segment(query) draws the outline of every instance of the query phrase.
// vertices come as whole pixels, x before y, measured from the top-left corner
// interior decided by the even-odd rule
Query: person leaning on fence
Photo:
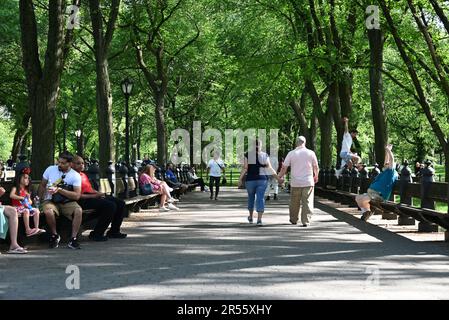
[[[81,176],[71,166],[73,159],[73,155],[68,152],[62,152],[59,156],[57,165],[49,166],[44,172],[42,180],[40,184],[38,193],[40,198],[44,199],[42,206],[51,235],[49,241],[50,248],[54,248],[59,247],[60,237],[57,233],[56,226],[56,220],[55,215],[59,216],[61,214],[72,221],[72,229],[71,238],[67,246],[72,249],[81,249],[77,237],[82,220],[82,207],[77,203],[81,194]]]
[[[83,172],[85,165],[83,158],[79,156],[75,156],[72,166],[73,169],[81,175],[81,194],[78,202],[83,209],[94,209],[99,215],[99,219],[93,231],[89,235],[89,239],[95,241],[105,241],[109,238],[123,239],[127,237],[127,234],[121,233],[120,230],[125,214],[125,209],[126,203],[122,200],[99,192],[92,187],[87,175]],[[110,229],[106,232],[106,237],[104,234],[109,225],[110,223],[111,225]]]
[[[301,210],[301,221],[303,227],[307,227],[310,223],[311,217],[313,210],[314,186],[318,181],[319,168],[316,155],[313,151],[306,148],[306,138],[300,135],[297,139],[297,148],[289,152],[283,164],[279,177],[282,179],[285,174],[286,174],[288,167],[291,167],[291,184],[289,214],[290,212],[290,223],[297,224],[299,213]]]
[[[243,180],[245,177],[245,185],[248,195],[248,207],[249,215],[247,218],[249,223],[253,223],[254,206],[256,206],[256,210],[258,214],[257,222],[257,226],[262,226],[262,217],[263,217],[265,201],[264,196],[268,181],[267,173],[272,174],[281,184],[281,182],[276,172],[271,165],[270,160],[267,153],[261,151],[262,145],[260,140],[256,140],[256,148],[245,154],[243,166],[239,180],[239,187],[243,185]]]
[[[343,118],[344,126],[344,131],[341,149],[340,154],[341,160],[341,164],[340,168],[343,168],[346,163],[350,160],[355,164],[356,164],[361,161],[361,160],[360,156],[356,153],[351,152],[353,141],[357,136],[358,132],[357,130],[353,129],[349,131],[348,126],[349,119],[346,117]]]
[[[361,195],[357,195],[355,199],[362,212],[361,220],[366,221],[371,217],[373,213],[371,209],[370,202],[371,200],[375,203],[385,201],[389,199],[395,183],[398,178],[398,175],[395,168],[394,156],[392,152],[392,145],[387,145],[385,148],[385,158],[383,171],[379,174],[371,184],[368,189],[366,194]]]
[[[28,252],[27,250],[19,245],[17,241],[18,227],[18,215],[17,211],[14,207],[8,206],[4,206],[0,204],[0,238],[5,239],[9,230],[10,240],[10,244],[9,249],[6,253],[13,254],[24,254]],[[0,186],[0,197],[5,193],[5,189]]]

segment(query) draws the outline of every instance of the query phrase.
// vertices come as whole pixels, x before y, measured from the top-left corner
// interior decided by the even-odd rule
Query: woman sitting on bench
[[[158,180],[155,175],[156,168],[151,164],[145,166],[139,178],[139,185],[144,194],[150,194],[149,189],[154,193],[161,195],[161,199],[159,207],[160,211],[179,210],[172,202],[178,201],[176,199],[172,198],[170,193],[173,189],[171,188],[163,181]],[[167,208],[164,204],[168,203]]]
[[[10,238],[10,245],[9,249],[7,253],[12,254],[26,254],[27,250],[23,248],[17,243],[18,221],[18,215],[16,209],[10,206],[2,206],[0,202],[0,238],[5,240],[9,228]],[[0,197],[5,193],[5,189],[0,186]]]

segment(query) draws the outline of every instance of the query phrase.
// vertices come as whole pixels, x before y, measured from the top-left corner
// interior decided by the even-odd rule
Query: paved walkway
[[[349,214],[317,203],[312,225],[307,228],[290,225],[288,221],[288,194],[282,194],[279,201],[269,201],[263,227],[257,227],[246,222],[246,194],[240,190],[224,189],[218,201],[209,200],[208,194],[196,191],[187,195],[179,205],[182,211],[159,214],[153,210],[134,214],[124,224],[124,231],[130,235],[127,240],[111,240],[106,243],[82,242],[83,250],[75,251],[64,248],[35,250],[24,256],[0,255],[0,298],[7,299],[249,299],[449,299],[449,244],[442,242],[415,242],[374,225],[366,224]],[[65,273],[68,265],[78,266],[80,274],[80,289],[70,290],[66,288],[66,280],[70,275]]]

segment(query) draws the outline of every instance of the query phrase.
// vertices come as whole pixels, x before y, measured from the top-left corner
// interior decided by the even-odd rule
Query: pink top
[[[144,173],[140,176],[139,180],[139,184],[142,186],[147,184],[151,184],[152,189],[155,190],[159,190],[160,188],[161,182],[155,178],[150,177],[148,174]]]
[[[308,149],[303,146],[289,152],[283,164],[285,167],[291,166],[291,187],[305,187],[314,186],[313,171],[313,166],[318,167],[317,157],[313,151]]]

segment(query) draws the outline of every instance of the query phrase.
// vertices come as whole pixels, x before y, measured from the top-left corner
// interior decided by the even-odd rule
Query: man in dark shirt
[[[117,238],[121,239],[126,238],[127,234],[121,233],[120,229],[125,213],[125,202],[117,198],[99,192],[92,188],[92,186],[87,176],[84,172],[84,160],[80,156],[76,156],[72,164],[73,169],[81,175],[81,194],[79,203],[83,209],[95,209],[99,214],[99,220],[93,231],[89,234],[89,239],[96,241],[105,241],[109,238]],[[110,230],[103,236],[110,222],[111,224]]]

